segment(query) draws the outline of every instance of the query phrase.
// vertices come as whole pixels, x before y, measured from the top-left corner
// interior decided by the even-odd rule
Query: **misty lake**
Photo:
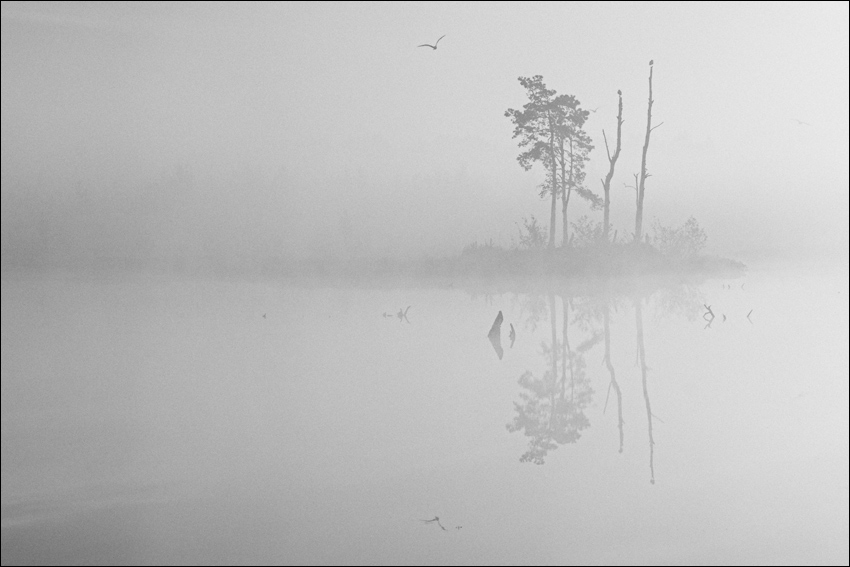
[[[2,563],[309,563],[454,564],[601,563],[846,564],[848,557],[848,272],[844,267],[750,269],[741,279],[661,282],[540,282],[521,293],[467,283],[341,286],[297,281],[198,279],[158,276],[4,272],[2,284]],[[504,315],[498,337],[487,338],[498,312]]]

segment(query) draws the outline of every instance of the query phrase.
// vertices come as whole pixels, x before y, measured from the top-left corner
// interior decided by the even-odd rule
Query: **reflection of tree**
[[[528,450],[521,456],[520,461],[543,464],[549,451],[568,443],[575,443],[590,424],[584,410],[591,403],[593,391],[586,373],[585,353],[601,339],[601,334],[595,334],[572,351],[569,346],[568,335],[569,314],[567,301],[563,305],[563,342],[558,342],[554,294],[550,293],[548,299],[552,337],[550,345],[543,343],[541,353],[546,360],[548,367],[541,378],[536,378],[531,371],[526,371],[519,379],[519,385],[527,391],[520,391],[521,403],[514,402],[517,416],[507,427],[509,432],[523,431],[530,438]],[[561,359],[561,374],[558,373],[558,363]]]
[[[645,357],[643,330],[642,308],[640,299],[636,299],[635,304],[637,334],[638,356],[638,360],[641,371],[643,392],[646,408],[647,417],[650,455],[650,468],[651,476],[650,483],[655,484],[654,471],[654,447],[651,406],[647,386],[647,367]]]
[[[605,352],[602,361],[609,376],[608,394],[605,401],[605,413],[613,389],[616,398],[620,453],[624,452],[623,396],[613,363],[611,330],[613,313],[630,298],[634,305],[637,339],[636,365],[640,371],[648,427],[650,482],[655,485],[653,421],[659,419],[653,414],[648,388],[648,378],[643,327],[644,308],[647,304],[654,317],[683,316],[692,321],[702,304],[699,288],[678,278],[671,285],[661,286],[656,282],[642,280],[638,282],[608,281],[579,284],[574,281],[565,282],[558,290],[562,299],[562,337],[558,337],[555,294],[530,295],[520,301],[527,318],[526,327],[533,327],[549,318],[551,339],[542,343],[541,354],[546,361],[542,377],[530,370],[519,376],[520,399],[514,403],[515,417],[507,426],[509,432],[521,431],[529,438],[528,450],[519,458],[523,462],[544,463],[548,452],[564,444],[577,442],[590,423],[584,411],[591,403],[593,393],[587,373],[585,356],[596,344],[603,343]],[[571,346],[569,333],[571,328],[588,338],[575,348]]]
[[[619,453],[623,452],[624,435],[622,409],[622,396],[621,391],[615,377],[615,372],[610,355],[610,319],[609,308],[607,304],[604,313],[604,338],[605,352],[603,361],[607,368],[610,375],[609,391],[613,388],[617,397],[619,438]],[[608,400],[606,396],[606,409]]]

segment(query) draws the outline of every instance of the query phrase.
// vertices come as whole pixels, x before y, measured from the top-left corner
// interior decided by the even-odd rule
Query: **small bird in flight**
[[[798,123],[798,125],[804,125],[811,126],[811,125],[803,121],[793,118],[790,119]]]
[[[447,531],[445,527],[443,527],[439,520],[439,516],[435,516],[433,519],[427,520],[419,520],[425,523],[428,523],[437,522],[437,524],[443,531]]]
[[[599,107],[597,107],[593,109],[589,109],[589,112],[596,113]]]
[[[436,51],[437,47],[437,46],[440,40],[446,36],[445,34],[439,38],[435,43],[434,45],[428,44],[423,44],[416,46],[419,47],[429,47]]]

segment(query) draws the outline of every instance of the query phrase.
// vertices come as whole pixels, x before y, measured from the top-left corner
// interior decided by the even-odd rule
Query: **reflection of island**
[[[693,321],[703,300],[694,286],[681,282],[674,286],[657,290],[636,289],[630,293],[626,290],[613,293],[603,285],[593,290],[561,290],[562,318],[561,335],[559,339],[556,308],[558,297],[551,291],[545,296],[531,296],[524,299],[523,309],[530,309],[525,326],[534,328],[548,317],[551,339],[542,343],[540,351],[546,362],[541,374],[528,370],[519,377],[520,400],[514,403],[516,417],[506,426],[509,432],[522,431],[529,440],[528,450],[521,456],[520,461],[544,465],[547,454],[561,445],[577,442],[590,423],[585,411],[592,401],[593,391],[584,356],[597,344],[604,343],[602,362],[608,390],[602,412],[606,413],[612,389],[616,398],[620,453],[624,452],[623,392],[612,359],[612,313],[618,309],[618,297],[631,296],[635,315],[637,351],[635,365],[639,369],[648,429],[650,482],[655,485],[653,420],[658,419],[652,412],[649,393],[643,322],[645,303],[653,306],[656,316],[679,315]],[[585,340],[573,349],[570,344],[571,326],[585,335]]]
[[[549,366],[541,378],[536,378],[531,371],[526,371],[519,379],[519,383],[527,392],[520,392],[521,403],[515,402],[516,415],[512,423],[506,425],[510,432],[523,431],[529,439],[529,448],[519,459],[523,462],[544,463],[546,455],[560,445],[577,442],[581,435],[581,431],[589,427],[589,421],[584,411],[591,401],[593,392],[586,374],[584,355],[601,337],[597,334],[574,350],[570,349],[568,340],[569,312],[568,302],[563,303],[563,341],[559,344],[557,337],[557,327],[554,294],[549,294],[549,309],[552,338],[548,345],[544,342],[541,346],[541,352]],[[561,371],[559,376],[558,367],[559,358]],[[569,377],[569,394],[566,386]]]

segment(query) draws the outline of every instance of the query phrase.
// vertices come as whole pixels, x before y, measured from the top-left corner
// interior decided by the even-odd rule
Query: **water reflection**
[[[625,425],[623,414],[623,394],[612,357],[612,312],[617,313],[621,295],[603,287],[579,294],[572,290],[564,289],[525,299],[524,310],[528,312],[527,326],[533,328],[548,317],[550,339],[542,342],[539,351],[544,363],[537,370],[526,370],[519,378],[519,401],[514,402],[515,416],[506,428],[511,432],[522,432],[528,439],[528,450],[519,458],[521,462],[544,464],[548,453],[565,444],[577,442],[590,423],[585,411],[592,401],[594,392],[588,375],[587,356],[599,343],[603,344],[602,364],[607,371],[608,385],[603,411],[605,415],[613,391],[616,402],[620,453],[624,451]],[[628,304],[635,312],[636,366],[639,370],[646,414],[649,450],[650,483],[655,484],[653,421],[658,419],[652,412],[644,335],[644,308],[652,297],[657,317],[678,315],[694,321],[703,303],[698,288],[683,282],[666,288],[647,290],[633,290],[625,295]],[[581,341],[576,347],[571,346],[571,339]],[[558,325],[558,304],[559,300],[561,321]]]
[[[617,399],[618,426],[619,432],[619,452],[623,453],[623,439],[624,441],[622,406],[622,393],[616,379],[615,370],[612,363],[611,358],[610,321],[610,307],[606,304],[604,315],[604,346],[605,350],[603,362],[607,367],[610,377],[608,392],[606,396],[605,408],[603,408],[603,416],[607,409],[608,399],[612,388],[615,392]]]
[[[650,480],[651,484],[655,484],[654,467],[654,442],[653,438],[651,405],[647,387],[647,368],[645,355],[642,308],[640,299],[635,299],[636,326],[638,351],[638,362],[641,370],[643,394],[646,407],[647,420],[648,424],[649,452],[650,459],[649,463],[651,476]]]
[[[523,462],[531,462],[543,465],[548,452],[564,444],[577,442],[581,435],[581,431],[591,425],[584,411],[592,400],[593,391],[586,373],[585,355],[601,338],[598,333],[583,342],[573,351],[569,344],[569,302],[563,302],[563,341],[558,342],[554,294],[550,293],[548,297],[551,341],[541,343],[541,354],[549,366],[538,379],[531,371],[526,371],[519,379],[520,386],[528,391],[520,393],[521,402],[515,402],[516,417],[506,428],[511,432],[522,431],[529,438],[529,449],[519,458]],[[569,379],[569,393],[567,388]]]

